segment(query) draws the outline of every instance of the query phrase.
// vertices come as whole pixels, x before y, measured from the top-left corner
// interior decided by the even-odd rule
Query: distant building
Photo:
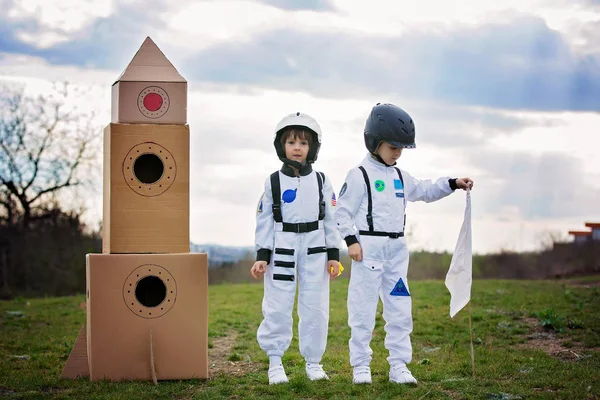
[[[591,232],[592,240],[600,240],[600,223],[596,223],[588,222],[584,224],[586,227],[591,228],[592,231]]]
[[[574,242],[576,243],[580,243],[588,241],[592,239],[592,232],[590,231],[568,231],[569,235],[573,235],[574,237]]]
[[[570,231],[567,233],[574,236],[574,243],[581,243],[593,240],[597,240],[600,241],[600,223],[585,222],[586,227],[592,230]]]

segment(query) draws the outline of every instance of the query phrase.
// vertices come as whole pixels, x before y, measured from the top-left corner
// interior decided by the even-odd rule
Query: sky
[[[584,228],[584,222],[600,221],[600,0],[459,1],[319,0],[184,0],[173,2],[158,0],[0,0],[0,81],[22,84],[28,94],[47,92],[50,82],[67,80],[87,94],[77,103],[94,111],[99,138],[110,119],[110,88],[148,35],[188,82],[188,121],[190,128],[190,238],[193,242],[240,246],[253,246],[256,208],[267,176],[281,166],[272,144],[275,125],[284,116],[297,110],[312,115],[323,128],[322,148],[314,168],[326,173],[338,193],[348,171],[364,158],[363,126],[373,104],[386,101],[404,108],[415,119],[417,148],[405,151],[398,165],[420,179],[436,179],[441,176],[470,177],[476,182],[472,195],[473,251],[479,253],[537,250],[552,237],[568,238],[567,232]],[[459,191],[436,203],[410,203],[406,211],[410,246],[414,250],[453,251],[465,208],[465,192]],[[102,184],[98,177],[94,189],[86,192],[86,220],[96,224],[102,217]]]

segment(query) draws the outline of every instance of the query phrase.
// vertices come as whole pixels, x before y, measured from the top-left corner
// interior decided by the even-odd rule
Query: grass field
[[[412,337],[414,357],[409,367],[419,382],[415,387],[388,383],[387,354],[383,345],[383,321],[379,312],[372,346],[374,350],[373,385],[352,385],[347,346],[349,335],[345,303],[348,280],[340,278],[332,283],[331,310],[328,347],[322,362],[330,377],[328,382],[311,382],[305,376],[303,363],[295,339],[283,360],[291,383],[269,387],[267,378],[268,360],[258,347],[254,336],[261,317],[262,284],[210,285],[209,359],[211,372],[210,380],[142,382],[91,382],[85,379],[65,380],[59,377],[81,326],[85,322],[84,296],[38,299],[20,299],[0,302],[0,399],[211,399],[215,398],[332,399],[362,398],[375,399],[593,399],[600,398],[600,277],[562,281],[474,281],[472,298],[472,317],[476,376],[472,375],[469,339],[468,308],[463,309],[454,319],[449,319],[449,295],[442,281],[416,281],[411,284],[415,328]]]

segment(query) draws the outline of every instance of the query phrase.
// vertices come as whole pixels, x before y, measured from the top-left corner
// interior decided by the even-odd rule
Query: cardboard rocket
[[[189,253],[189,127],[187,123],[187,83],[152,40],[148,37],[112,88],[112,121],[104,130],[103,207],[102,254],[87,254],[86,259],[86,324],[81,330],[62,374],[65,378],[88,377],[92,380],[150,380],[208,378],[208,299],[207,254]]]

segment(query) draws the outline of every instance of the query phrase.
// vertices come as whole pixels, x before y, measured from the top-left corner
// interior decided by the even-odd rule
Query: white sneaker
[[[368,366],[356,366],[353,370],[353,383],[356,384],[370,384],[372,383],[371,372],[370,367]]]
[[[282,365],[276,365],[278,366],[273,366],[269,368],[268,372],[269,382],[270,385],[284,383],[288,383],[288,379],[285,373],[285,371]]]
[[[320,380],[327,380],[329,379],[327,375],[320,364],[315,364],[307,363],[306,366],[306,372],[308,377],[311,381]]]
[[[402,384],[416,384],[417,380],[413,376],[411,372],[408,369],[405,364],[398,364],[391,367],[389,373],[389,378],[390,382]]]

